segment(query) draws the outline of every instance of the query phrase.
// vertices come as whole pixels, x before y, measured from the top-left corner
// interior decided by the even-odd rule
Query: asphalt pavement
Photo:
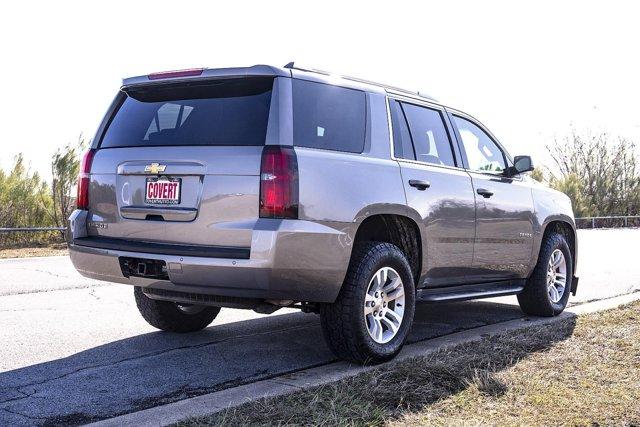
[[[131,286],[105,284],[83,278],[77,274],[66,257],[0,261],[0,425],[27,425],[53,423],[80,423],[108,417],[332,362],[334,358],[324,343],[317,316],[286,309],[267,316],[248,311],[224,309],[211,326],[204,331],[185,335],[159,332],[147,325],[137,312]],[[569,300],[574,304],[629,293],[640,289],[640,267],[635,247],[640,241],[640,229],[621,230],[587,230],[579,232],[579,268],[580,284],[578,296]],[[521,317],[514,296],[491,300],[440,305],[420,305],[409,341],[413,342]]]

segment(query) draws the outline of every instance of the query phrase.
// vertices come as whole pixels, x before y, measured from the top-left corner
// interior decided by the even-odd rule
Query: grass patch
[[[435,352],[429,355],[381,368],[331,384],[272,399],[264,399],[206,417],[189,420],[180,424],[186,426],[229,425],[413,425],[640,425],[640,302],[619,309],[568,319],[549,326],[536,326]]]
[[[18,247],[0,248],[0,259],[13,258],[36,257],[47,256],[68,255],[67,244],[65,243],[51,243],[28,247]]]

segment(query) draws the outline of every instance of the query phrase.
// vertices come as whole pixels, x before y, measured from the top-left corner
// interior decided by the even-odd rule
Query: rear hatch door
[[[258,217],[260,160],[270,120],[273,77],[247,77],[214,80],[156,84],[124,89],[117,109],[113,114],[99,144],[93,161],[89,194],[89,234],[124,239],[178,244],[250,247],[251,230]]]

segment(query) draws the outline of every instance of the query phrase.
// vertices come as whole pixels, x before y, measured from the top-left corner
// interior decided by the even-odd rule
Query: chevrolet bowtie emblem
[[[162,165],[158,163],[151,163],[153,164],[146,165],[144,169],[145,172],[148,172],[152,174],[157,174],[161,172],[164,172],[166,168],[166,165]]]

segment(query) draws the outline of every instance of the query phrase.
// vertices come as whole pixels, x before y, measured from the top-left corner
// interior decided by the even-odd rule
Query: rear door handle
[[[477,193],[485,198],[489,198],[495,194],[491,191],[483,188],[478,188],[477,191]]]
[[[430,187],[430,183],[428,181],[418,180],[409,180],[409,185],[418,189],[422,191]]]

